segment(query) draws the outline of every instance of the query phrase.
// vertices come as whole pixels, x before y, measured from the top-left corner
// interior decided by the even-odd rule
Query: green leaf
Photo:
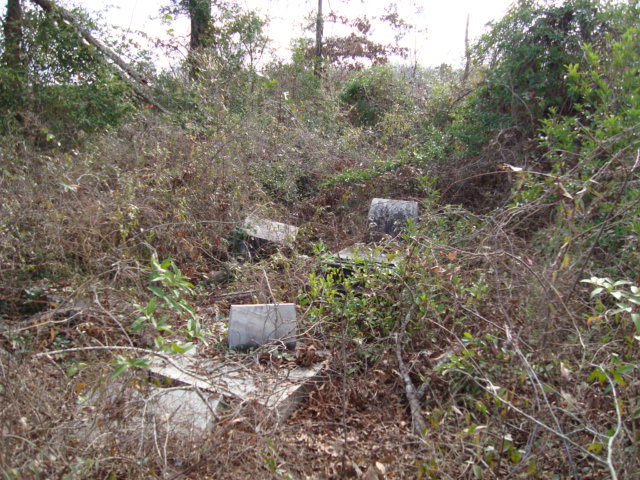
[[[181,307],[189,313],[192,317],[196,317],[196,313],[194,308],[190,304],[185,301],[181,301],[180,303]]]
[[[472,467],[472,472],[475,477],[480,478],[482,475],[482,468],[479,466],[475,464]]]
[[[167,258],[169,259],[165,259],[160,266],[159,270],[164,270],[169,268],[173,265],[174,259],[172,258]]]
[[[141,368],[149,368],[150,364],[149,360],[146,358],[135,358],[137,359],[132,359],[127,362],[129,366],[133,366]]]
[[[591,292],[590,297],[592,298],[596,296],[604,291],[604,288],[602,287],[598,287]]]
[[[66,373],[67,377],[71,378],[77,374],[79,370],[78,366],[75,364],[68,366]]]
[[[611,372],[611,373],[614,379],[619,385],[623,387],[626,386],[626,383],[619,373],[616,371]]]
[[[511,461],[515,464],[519,464],[521,460],[521,452],[516,448],[511,448],[510,455]]]
[[[164,291],[160,288],[155,286],[148,286],[148,289],[152,292],[159,297],[163,299],[166,299],[166,295]]]
[[[147,323],[147,318],[142,316],[136,318],[136,319],[132,324],[131,329],[132,333],[135,333],[144,328]]]
[[[588,448],[587,449],[591,452],[598,454],[603,450],[604,446],[602,443],[598,442],[593,442],[595,443],[590,444]]]
[[[194,344],[190,342],[186,343],[179,343],[175,342],[177,343],[172,343],[171,346],[172,353],[177,354],[181,354],[185,353],[194,348]]]
[[[535,474],[537,471],[537,462],[535,459],[531,459],[528,464],[527,469],[527,473],[531,474]]]
[[[129,368],[129,365],[126,363],[120,363],[111,374],[111,377],[114,378],[118,376],[123,373],[123,372]]]
[[[179,312],[181,310],[181,306],[177,301],[172,298],[168,296],[163,297],[163,299],[175,310]]]
[[[595,380],[599,381],[601,384],[605,379],[606,381],[606,376],[602,371],[600,368],[595,368],[589,376],[587,380],[589,382],[591,382]]]
[[[151,316],[155,311],[157,301],[156,297],[152,297],[147,304],[146,308],[144,310],[144,314],[145,312],[147,316]]]
[[[633,365],[626,365],[617,369],[617,372],[621,374],[626,374],[632,372],[636,367]]]

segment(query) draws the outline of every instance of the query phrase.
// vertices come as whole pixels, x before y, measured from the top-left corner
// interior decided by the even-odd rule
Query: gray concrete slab
[[[382,266],[397,266],[404,256],[397,252],[393,252],[389,253],[362,243],[357,243],[339,251],[336,255],[337,258],[342,260],[354,262],[360,261],[373,263]]]
[[[270,343],[279,342],[283,343],[289,347],[295,347],[297,323],[295,305],[290,303],[276,304],[231,305],[230,312],[228,334],[229,348],[255,347]]]
[[[237,355],[238,360],[243,359],[245,361],[235,361],[231,358],[212,359],[203,357],[196,353],[190,355],[176,356],[174,361],[179,368],[157,358],[152,359],[150,369],[153,373],[182,384],[195,386],[202,391],[211,392],[246,402],[251,401],[263,407],[267,413],[271,415],[276,422],[283,422],[295,409],[315,384],[321,380],[321,376],[327,362],[320,362],[307,367],[296,366],[291,368],[266,368],[262,365],[243,363],[247,360],[247,355]]]
[[[286,246],[291,246],[295,241],[298,231],[298,227],[266,219],[253,216],[246,217],[242,229],[251,237],[269,242]]]
[[[169,428],[173,431],[183,436],[188,436],[210,430],[217,419],[216,411],[221,401],[219,393],[212,395],[208,390],[198,392],[193,389],[166,389],[158,388],[152,393],[151,404],[151,412]]]

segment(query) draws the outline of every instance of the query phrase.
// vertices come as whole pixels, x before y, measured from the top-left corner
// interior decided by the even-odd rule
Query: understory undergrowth
[[[558,5],[522,0],[475,47],[470,71],[378,67],[355,73],[327,66],[320,79],[301,60],[268,66],[263,75],[204,56],[199,81],[182,74],[160,76],[153,89],[176,110],[166,115],[122,105],[122,115],[90,134],[46,132],[35,143],[16,131],[0,139],[0,421],[0,471],[4,478],[497,478],[634,478],[640,475],[640,220],[640,45],[636,6],[573,0]],[[270,372],[324,361],[327,366],[301,406],[280,424],[256,405],[223,396],[203,430],[179,428],[177,419],[153,409],[160,391],[181,392],[187,387],[149,375],[150,358],[171,361],[194,350],[208,359],[225,359],[239,368]],[[247,353],[226,349],[225,326],[231,304],[290,302],[298,304],[299,339],[295,352],[268,345]],[[346,263],[331,254],[367,239],[367,209],[373,197],[419,201],[420,223],[410,223],[401,236],[371,245],[375,253]],[[249,261],[237,247],[238,233],[249,214],[299,226],[295,244],[266,250]],[[214,401],[199,387],[187,391]]]

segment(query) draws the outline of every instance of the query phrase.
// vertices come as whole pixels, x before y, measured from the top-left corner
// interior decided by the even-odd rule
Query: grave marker
[[[291,247],[295,241],[298,231],[298,227],[262,218],[252,216],[248,216],[241,227],[236,230],[234,242],[234,249],[244,257],[248,259],[257,254],[278,246]]]
[[[229,348],[255,347],[272,342],[282,342],[289,348],[295,347],[296,339],[295,339],[297,323],[295,305],[290,303],[278,304],[232,305],[230,310],[229,327]]]
[[[153,374],[200,389],[202,393],[209,392],[231,399],[238,399],[244,403],[254,401],[271,414],[276,422],[283,423],[305,397],[311,388],[322,380],[323,372],[327,366],[327,360],[311,364],[309,367],[297,366],[290,368],[269,369],[252,367],[243,362],[237,360],[238,355],[219,359],[200,356],[194,349],[183,355],[173,358],[174,365],[167,364],[164,360],[156,358],[151,359],[149,369]],[[201,398],[199,402],[191,393],[198,395],[193,390],[187,394],[170,396],[162,406],[165,413],[174,414],[177,420],[188,420],[190,412],[201,417],[185,422],[188,427],[207,428],[213,419],[210,410],[216,411],[220,403],[219,399],[208,398],[206,404]],[[178,405],[182,401],[190,404],[178,410]],[[219,412],[221,416],[225,413]]]
[[[370,233],[370,237],[374,240],[379,240],[383,233],[384,234],[394,237],[398,236],[405,228],[409,219],[413,219],[414,223],[418,221],[418,203],[414,201],[409,201],[375,198],[373,198],[368,215],[368,225]]]

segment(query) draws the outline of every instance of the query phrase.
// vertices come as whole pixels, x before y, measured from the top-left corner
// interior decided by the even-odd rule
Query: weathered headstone
[[[406,226],[409,219],[413,219],[414,223],[418,221],[418,203],[414,201],[409,201],[374,198],[369,209],[368,218],[369,235],[374,240],[379,239],[382,234],[385,234],[394,237],[400,234]]]
[[[290,348],[295,347],[296,339],[295,340],[297,323],[295,305],[289,303],[278,304],[231,305],[228,333],[229,334],[229,348],[254,347],[273,342],[281,342]]]
[[[245,258],[250,258],[269,249],[280,246],[287,247],[291,247],[295,241],[298,231],[298,227],[258,217],[250,216],[245,219],[242,226],[235,230],[234,249]]]

